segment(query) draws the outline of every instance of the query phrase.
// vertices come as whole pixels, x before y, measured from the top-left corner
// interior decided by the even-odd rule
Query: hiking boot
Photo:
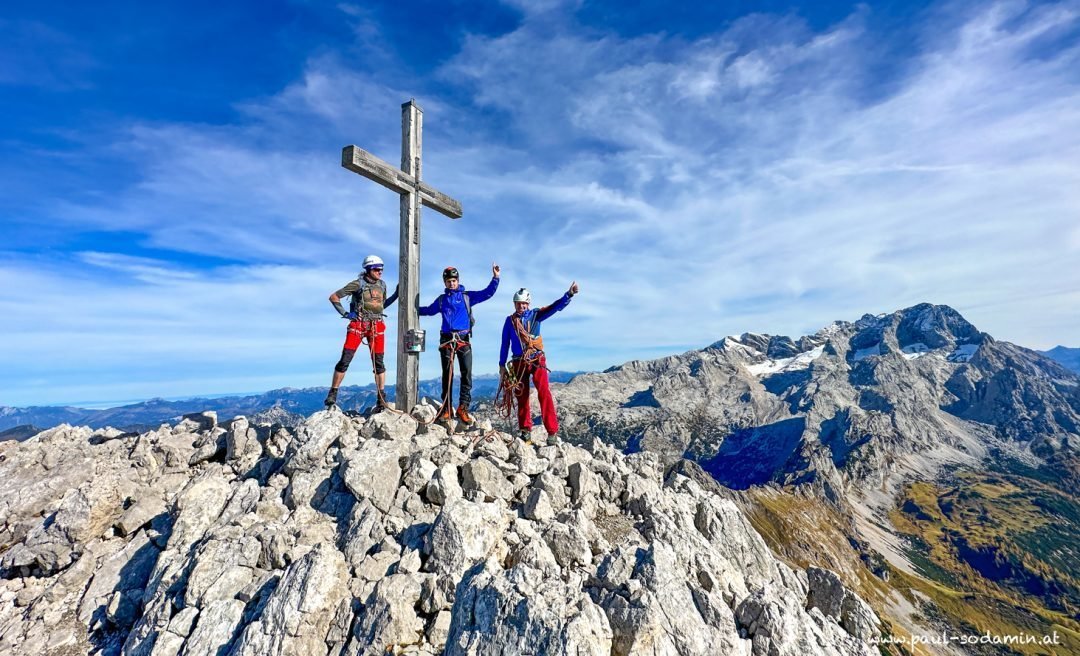
[[[436,419],[437,422],[449,422],[452,416],[449,408],[444,405],[443,408],[438,415]]]
[[[523,429],[525,428],[519,430],[519,437],[527,443],[531,443],[531,429]]]
[[[456,413],[457,418],[463,423],[470,425],[474,422],[474,418],[469,414],[467,405],[462,404],[458,406]]]
[[[547,439],[547,446],[553,446],[557,445],[558,441],[557,435],[554,433],[549,433]]]
[[[326,399],[324,401],[324,405],[328,408],[332,407],[336,405],[338,393],[338,388],[330,388],[327,395]]]

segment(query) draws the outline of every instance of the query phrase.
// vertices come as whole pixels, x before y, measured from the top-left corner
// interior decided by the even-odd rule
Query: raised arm
[[[473,292],[465,292],[469,297],[470,303],[474,305],[490,299],[497,290],[499,282],[499,278],[496,274],[491,280],[487,286],[481,290]]]
[[[550,305],[537,310],[536,317],[536,321],[544,321],[555,313],[565,308],[569,303],[572,297],[578,293],[579,288],[576,282],[572,282],[571,286],[565,294],[559,299]]]

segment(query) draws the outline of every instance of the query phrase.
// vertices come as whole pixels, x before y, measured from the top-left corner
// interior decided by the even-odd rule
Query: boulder
[[[345,485],[357,499],[369,499],[374,506],[384,513],[391,509],[398,487],[401,471],[399,463],[399,446],[392,442],[369,440],[362,445],[358,451],[343,452],[342,457],[345,462],[343,477]]]
[[[462,488],[466,491],[474,490],[482,494],[486,500],[509,500],[513,495],[513,487],[502,470],[491,460],[481,457],[469,461],[462,468]]]
[[[247,625],[231,652],[239,656],[258,656],[271,653],[283,656],[298,656],[326,653],[327,647],[325,640],[339,604],[349,593],[347,586],[348,572],[344,557],[331,545],[318,544],[302,558],[290,565],[269,597],[259,618]]]
[[[433,475],[425,490],[426,497],[431,503],[441,505],[462,497],[463,491],[458,479],[458,466],[448,463],[439,467]]]
[[[425,550],[428,555],[427,571],[457,579],[468,569],[488,556],[496,547],[508,523],[502,504],[475,502],[463,498],[451,501],[443,505],[427,536]]]

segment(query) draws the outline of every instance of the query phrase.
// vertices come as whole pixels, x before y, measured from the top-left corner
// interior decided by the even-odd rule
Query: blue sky
[[[552,367],[564,370],[593,369],[697,348],[741,331],[800,335],[833,322],[928,301],[949,304],[993,336],[1040,349],[1080,340],[1080,3],[709,3],[512,1],[487,4],[448,0],[416,3],[209,2],[6,4],[0,31],[0,405],[55,404],[240,392],[327,384],[345,332],[325,297],[355,276],[364,255],[377,252],[391,263],[386,279],[396,281],[397,195],[339,167],[340,147],[354,143],[393,163],[400,157],[400,103],[414,97],[424,110],[424,178],[465,206],[461,221],[424,213],[422,301],[441,292],[439,270],[453,263],[469,288],[485,285],[493,259],[503,265],[503,285],[493,301],[477,306],[476,370],[495,372],[499,329],[515,287],[529,286],[538,301],[553,300],[575,279],[583,292],[544,328]],[[437,375],[437,356],[426,354],[421,374]],[[371,382],[363,367],[354,367],[346,383]]]

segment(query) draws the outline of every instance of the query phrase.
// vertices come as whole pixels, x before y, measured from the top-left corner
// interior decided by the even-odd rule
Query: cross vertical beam
[[[402,148],[401,167],[397,168],[354,145],[344,147],[342,153],[342,166],[384,186],[400,195],[399,287],[396,396],[396,404],[399,410],[410,411],[418,399],[419,354],[405,352],[405,337],[408,331],[418,328],[421,206],[426,206],[452,219],[462,217],[462,207],[458,201],[438,191],[422,181],[421,171],[422,149],[422,111],[413,99],[402,105]]]
[[[398,349],[396,391],[396,403],[399,410],[410,411],[418,399],[419,354],[405,352],[405,338],[408,331],[418,328],[420,245],[421,202],[419,185],[421,177],[422,137],[422,110],[411,100],[402,105],[402,145],[401,168],[414,182],[412,190],[400,196],[399,282],[398,332],[397,337]]]

